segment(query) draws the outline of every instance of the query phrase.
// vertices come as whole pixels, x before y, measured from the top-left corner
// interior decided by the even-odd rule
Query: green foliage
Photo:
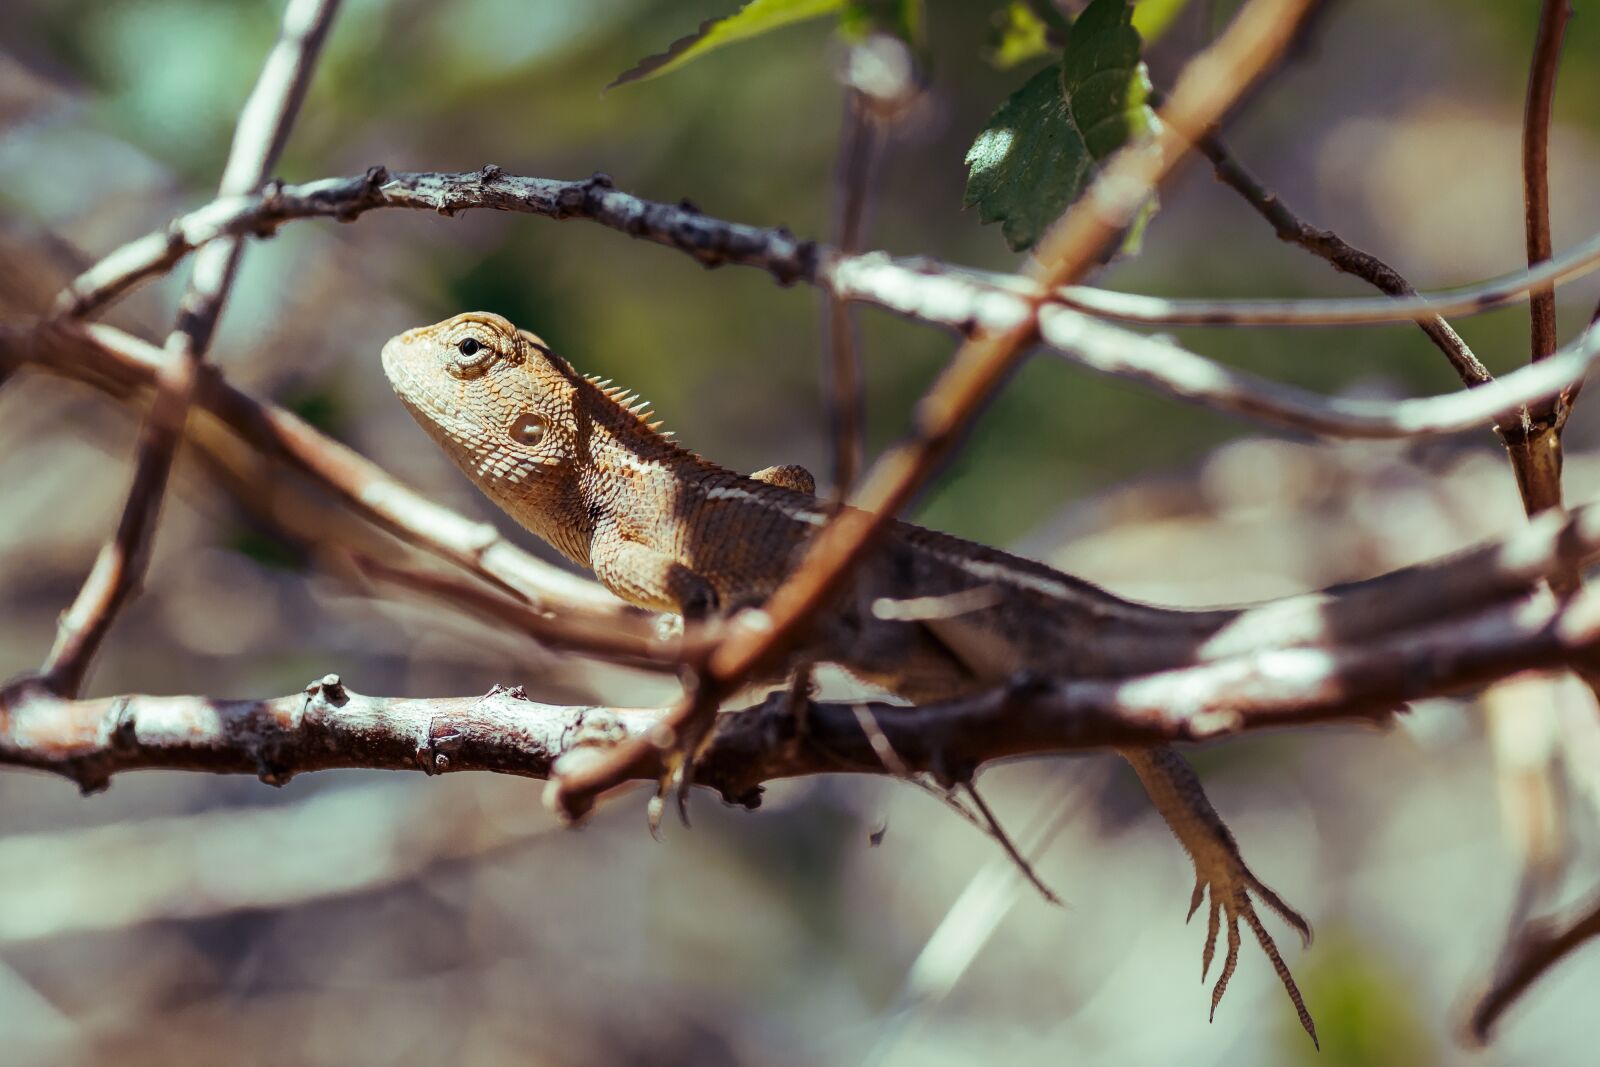
[[[336,438],[342,437],[349,426],[349,413],[346,403],[334,388],[324,385],[313,386],[301,385],[284,390],[277,399],[279,404],[298,416],[313,427]]]
[[[841,16],[840,27],[842,34],[852,39],[861,39],[872,33],[888,33],[913,45],[920,45],[924,38],[925,28],[924,0],[849,0]]]
[[[1425,1067],[1440,1061],[1423,1021],[1426,1013],[1398,961],[1377,940],[1357,940],[1344,931],[1333,931],[1321,939],[1305,983],[1307,1000],[1315,1005],[1323,1043],[1320,1055],[1309,1054],[1299,1033],[1281,1025],[1285,1050],[1298,1061],[1327,1067]]]
[[[704,22],[695,32],[672,43],[665,52],[646,57],[632,68],[617,76],[606,88],[612,88],[631,82],[647,80],[677,69],[720,47],[755,37],[792,24],[845,10],[848,0],[751,0],[733,14]]]
[[[1057,45],[1064,41],[1070,32],[1070,21],[1057,4],[1056,0],[1026,0],[1027,5],[1036,17],[1042,21],[1054,36]]]
[[[1053,47],[1049,37],[1050,28],[1035,10],[1024,0],[1013,0],[996,13],[986,56],[993,65],[1001,69],[1008,69],[1049,53]]]
[[[1132,26],[1146,43],[1156,40],[1174,21],[1187,5],[1188,0],[1139,0],[1133,11]]]
[[[999,69],[1007,69],[1049,54],[1057,49],[1070,32],[1069,25],[1056,7],[1047,0],[1012,0],[995,13],[987,53],[988,60]],[[1188,0],[1135,0],[1131,24],[1145,43],[1152,42],[1167,30],[1187,5]]]
[[[801,21],[838,13],[840,32],[849,39],[860,39],[874,32],[889,33],[913,45],[920,45],[924,37],[925,13],[923,0],[751,0],[732,15],[703,22],[695,32],[672,43],[664,52],[647,57],[612,81],[607,89],[631,82],[648,80],[679,68],[724,45],[747,40]]]
[[[1084,187],[1093,166],[1085,145],[1074,128],[1060,90],[1062,66],[1057,62],[1037,73],[1001,105],[978,136],[965,158],[970,171],[964,203],[977,208],[984,223],[1000,221],[1004,236],[1014,249],[1029,248]]]
[[[1061,89],[1074,123],[1095,160],[1099,161],[1130,141],[1149,133],[1155,116],[1147,102],[1151,88],[1146,67],[1141,60],[1142,41],[1131,25],[1131,5],[1124,0],[1094,0],[1074,24],[1064,51]]]
[[[308,569],[309,561],[304,550],[274,532],[261,527],[251,525],[239,527],[223,538],[224,547],[245,557],[255,563],[274,570],[294,572],[303,572]]]
[[[982,130],[966,156],[970,173],[964,203],[977,207],[983,222],[1001,222],[1003,235],[1015,250],[1032,247],[1047,226],[1087,189],[1099,163],[1126,144],[1150,133],[1155,116],[1148,104],[1150,85],[1147,70],[1140,60],[1141,40],[1131,25],[1131,5],[1125,0],[1094,0],[1071,28],[1061,62],[1039,72],[1003,103]]]

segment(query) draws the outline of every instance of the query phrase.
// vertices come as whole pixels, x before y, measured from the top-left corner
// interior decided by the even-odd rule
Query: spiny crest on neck
[[[584,375],[584,380],[593,385],[604,398],[646,431],[662,438],[673,437],[672,431],[662,431],[662,422],[658,420],[652,421],[654,413],[649,404],[634,391],[612,383],[611,379],[602,379],[597,375]]]
[[[656,420],[650,405],[635,392],[596,375],[583,375],[582,380],[589,388],[580,394],[586,393],[586,400],[611,417],[599,420],[625,444],[688,462],[696,467],[721,469],[676,440],[672,431],[662,430],[662,421]]]

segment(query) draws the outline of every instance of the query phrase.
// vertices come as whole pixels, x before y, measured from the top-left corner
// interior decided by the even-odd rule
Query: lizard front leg
[[[591,562],[595,574],[602,584],[624,600],[650,610],[673,613],[689,621],[704,620],[719,611],[720,599],[715,588],[706,578],[668,554],[620,535],[597,537],[591,548]]]
[[[808,495],[815,495],[816,489],[815,477],[803,466],[791,464],[766,467],[748,475],[752,480],[786,488]]]
[[[662,619],[705,620],[724,608],[716,588],[702,575],[667,553],[617,534],[597,537],[591,548],[591,563],[598,580],[621,598],[648,609],[668,613]],[[650,802],[648,818],[652,834],[658,834],[667,795],[676,787],[679,791],[680,815],[692,780],[694,762],[710,735],[712,722],[688,722],[670,739],[659,743],[662,769],[655,797]]]

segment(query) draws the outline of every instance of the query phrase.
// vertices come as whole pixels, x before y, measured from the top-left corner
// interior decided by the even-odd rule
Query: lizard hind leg
[[[1212,1019],[1235,970],[1241,946],[1239,922],[1247,924],[1272,965],[1294,1007],[1301,1024],[1319,1049],[1320,1045],[1312,1017],[1284,959],[1256,911],[1251,893],[1301,935],[1303,944],[1309,946],[1313,933],[1307,920],[1255,876],[1245,862],[1230,830],[1208,800],[1196,775],[1183,758],[1170,748],[1120,750],[1122,755],[1133,766],[1152,801],[1192,859],[1197,876],[1187,916],[1191,919],[1208,893],[1210,898],[1207,933],[1202,958],[1202,981],[1208,975],[1220,931],[1226,925],[1227,943],[1222,969],[1212,991]]]

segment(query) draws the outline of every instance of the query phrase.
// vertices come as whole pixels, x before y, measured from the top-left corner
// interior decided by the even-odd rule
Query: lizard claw
[[[647,805],[647,822],[652,837],[659,841],[663,837],[661,827],[668,799],[676,789],[677,805],[680,817],[685,826],[689,825],[686,803],[689,780],[686,768],[690,762],[682,746],[675,743],[671,747],[663,751],[661,756],[662,770],[657,782],[657,788]]]
[[[685,724],[668,739],[658,742],[662,770],[657,782],[657,790],[647,806],[648,825],[653,838],[661,839],[661,825],[668,797],[675,794],[680,820],[686,827],[690,825],[687,804],[690,788],[694,783],[694,766],[711,734],[711,724]]]
[[[1284,987],[1306,1032],[1320,1050],[1314,1022],[1289,968],[1256,911],[1252,895],[1299,933],[1304,945],[1309,946],[1313,935],[1309,922],[1250,871],[1230,830],[1206,797],[1198,779],[1185,761],[1170,749],[1156,748],[1123,752],[1195,866],[1196,878],[1186,921],[1191,920],[1209,892],[1207,933],[1202,956],[1202,982],[1208,974],[1215,955],[1218,936],[1226,925],[1227,945],[1220,974],[1212,990],[1212,1019],[1235,971],[1241,946],[1240,921],[1249,926]]]
[[[1204,896],[1209,892],[1207,931],[1202,957],[1202,982],[1206,979],[1215,955],[1217,940],[1226,920],[1227,945],[1220,974],[1213,987],[1210,1016],[1212,1020],[1236,968],[1241,944],[1240,921],[1249,926],[1290,998],[1302,1026],[1320,1050],[1320,1044],[1313,1021],[1300,990],[1273,939],[1263,924],[1251,898],[1252,892],[1268,908],[1299,933],[1304,946],[1310,946],[1313,932],[1307,920],[1253,874],[1245,864],[1230,835],[1227,840],[1228,849],[1221,854],[1225,859],[1204,864],[1196,857],[1197,878],[1186,921],[1193,918]]]

